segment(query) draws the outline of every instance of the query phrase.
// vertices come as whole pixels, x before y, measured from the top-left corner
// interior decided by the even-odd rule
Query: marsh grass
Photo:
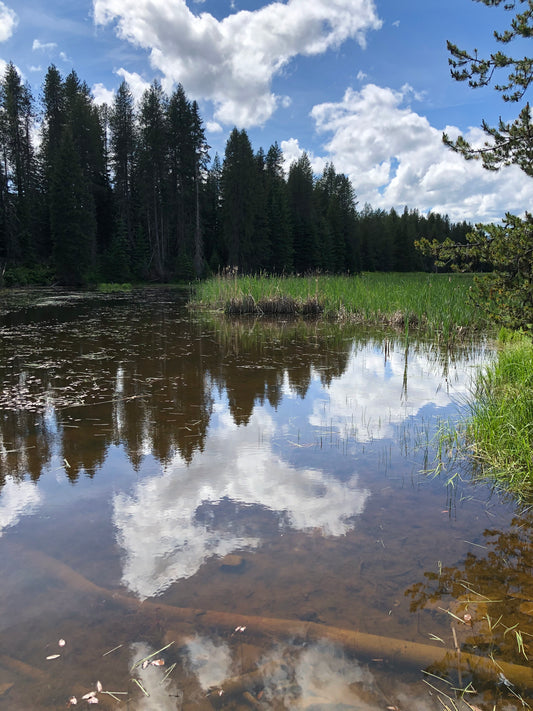
[[[466,427],[466,436],[472,455],[479,464],[484,474],[518,493],[531,495],[533,488],[533,343],[529,336],[519,335],[503,342],[496,360],[479,373],[469,406],[471,414]]]
[[[495,358],[477,373],[464,404],[464,416],[457,422],[443,423],[438,434],[436,466],[430,470],[437,474],[443,471],[448,473],[467,464],[470,478],[492,482],[499,489],[510,493],[514,497],[528,504],[533,498],[533,340],[520,332],[499,341],[499,348]],[[461,476],[457,470],[447,483]]]
[[[219,310],[231,315],[251,313],[270,315],[298,314],[319,316],[340,321],[392,326],[408,332],[410,328],[432,335],[455,336],[462,333],[485,329],[487,325],[481,314],[470,302],[468,296],[472,280],[470,275],[448,275],[417,273],[367,273],[357,276],[329,276],[325,275],[302,277],[239,276],[233,271],[198,284],[191,305],[202,308]]]

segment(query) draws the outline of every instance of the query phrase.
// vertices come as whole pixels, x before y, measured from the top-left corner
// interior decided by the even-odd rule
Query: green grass
[[[218,276],[199,284],[193,298],[193,304],[199,307],[224,310],[229,313],[239,311],[234,305],[239,304],[249,307],[259,306],[255,312],[261,313],[263,306],[290,299],[294,307],[294,313],[305,311],[305,305],[318,304],[320,312],[328,318],[379,325],[386,324],[403,328],[418,328],[431,335],[439,333],[448,336],[462,332],[486,329],[487,325],[482,315],[470,302],[468,296],[472,280],[470,275],[451,275],[416,273],[366,273],[359,276],[276,277],[260,276]],[[276,313],[274,306],[271,313]]]
[[[465,439],[473,458],[479,465],[484,477],[488,477],[516,493],[529,498],[533,490],[533,343],[528,336],[518,335],[503,343],[496,361],[487,366],[478,376],[469,406],[471,415],[466,424]]]
[[[97,291],[101,293],[105,293],[126,292],[132,291],[133,287],[131,283],[110,283],[104,282],[97,284]]]

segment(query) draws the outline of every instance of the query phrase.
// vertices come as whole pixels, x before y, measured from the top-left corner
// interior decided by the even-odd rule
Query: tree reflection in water
[[[485,545],[472,545],[461,566],[446,566],[439,563],[436,570],[424,572],[425,581],[414,584],[405,592],[411,599],[411,612],[424,611],[424,626],[431,632],[432,620],[442,622],[442,618],[447,615],[461,650],[502,659],[527,666],[533,650],[533,512],[529,510],[513,519],[510,529],[505,531],[490,529],[484,531]],[[454,646],[453,634],[446,641],[450,646]]]

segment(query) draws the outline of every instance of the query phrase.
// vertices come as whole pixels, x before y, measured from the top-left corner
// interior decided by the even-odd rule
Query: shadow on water
[[[14,709],[53,709],[94,690],[101,708],[116,707],[118,699],[130,709],[216,708],[417,709],[512,707],[527,690],[508,686],[497,674],[472,679],[454,663],[435,670],[443,679],[423,676],[419,660],[392,653],[394,641],[444,648],[525,665],[529,644],[529,517],[480,484],[429,476],[422,472],[434,455],[434,435],[440,422],[457,416],[475,367],[491,355],[479,341],[452,351],[431,342],[405,341],[394,334],[320,322],[210,319],[186,312],[183,293],[158,289],[119,295],[36,293],[3,305],[0,326],[0,568],[4,589],[0,605],[0,699]],[[345,640],[351,630],[381,640],[380,655]],[[458,698],[454,689],[472,682],[480,693]],[[173,643],[141,666],[134,663]]]

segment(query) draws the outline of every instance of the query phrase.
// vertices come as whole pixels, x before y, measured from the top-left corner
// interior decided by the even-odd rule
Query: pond
[[[529,697],[528,654],[533,603],[531,513],[475,479],[465,466],[451,465],[439,474],[431,473],[439,427],[459,416],[475,370],[493,354],[482,341],[453,349],[405,336],[313,321],[229,321],[190,312],[180,290],[148,289],[117,295],[40,292],[6,294],[0,309],[0,574],[0,704],[7,709],[56,709],[99,702],[99,708],[154,710],[219,708],[404,710],[521,708]],[[467,661],[480,657],[487,664],[472,676]],[[461,651],[445,661],[438,660],[447,649]]]

